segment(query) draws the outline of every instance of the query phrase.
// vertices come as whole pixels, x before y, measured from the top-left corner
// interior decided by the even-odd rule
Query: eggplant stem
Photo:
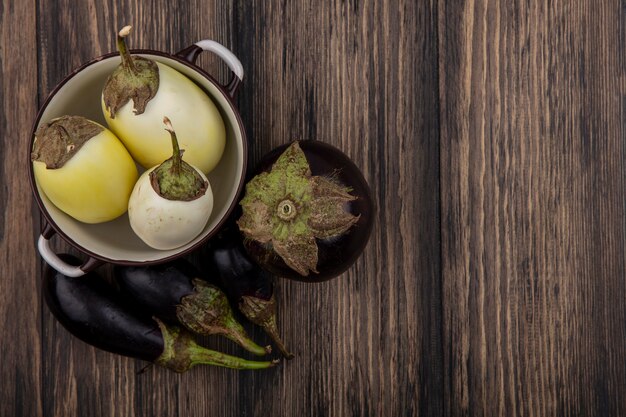
[[[193,366],[202,364],[207,365],[212,365],[242,370],[247,370],[264,369],[276,366],[280,362],[277,359],[269,361],[251,361],[204,348],[196,344],[192,344],[188,350],[190,362],[190,368]]]
[[[252,361],[204,348],[195,342],[191,334],[174,326],[169,327],[157,318],[152,317],[157,323],[161,331],[164,345],[163,352],[155,361],[158,364],[179,373],[185,372],[194,366],[199,364],[219,366],[234,369],[265,369],[278,365],[278,360],[266,361]]]
[[[239,303],[239,309],[246,318],[253,323],[263,328],[266,333],[268,334],[277,346],[282,355],[287,359],[291,359],[295,357],[294,353],[289,352],[283,342],[279,334],[276,321],[276,303],[273,294],[270,299],[266,300],[251,296],[242,296]]]
[[[181,171],[181,163],[182,157],[178,142],[177,137],[170,120],[167,116],[164,116],[163,121],[165,125],[165,129],[170,133],[173,151],[171,172],[175,175],[179,175]]]
[[[281,338],[278,333],[275,317],[274,314],[267,319],[260,323],[259,324],[265,331],[276,345],[279,350],[284,357],[289,360],[294,358],[295,356],[293,353],[289,352]]]
[[[132,26],[128,25],[121,29],[118,33],[117,38],[117,48],[120,54],[122,61],[122,65],[130,71],[135,75],[137,75],[138,71],[130,54],[127,47],[125,39],[130,33]]]
[[[257,344],[248,337],[246,335],[245,331],[241,325],[233,320],[226,328],[227,331],[223,334],[225,337],[236,343],[242,347],[246,350],[258,356],[263,356],[272,352],[271,346],[262,347]]]
[[[261,347],[250,338],[240,323],[235,319],[226,295],[217,287],[209,284],[199,279],[193,279],[194,293],[183,297],[176,309],[176,315],[179,322],[185,327],[195,333],[205,335],[221,335],[229,339],[255,355],[263,356],[271,352],[271,347]]]

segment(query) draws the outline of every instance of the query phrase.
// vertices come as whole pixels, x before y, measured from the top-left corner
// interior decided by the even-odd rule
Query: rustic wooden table
[[[208,0],[137,2],[133,1],[3,0],[0,15],[2,169],[0,239],[0,416],[490,416],[626,416],[626,125],[626,12],[623,1],[559,1],[547,2],[479,0],[285,2]],[[298,357],[270,371],[242,372],[205,367],[180,375],[156,368],[137,376],[144,363],[96,350],[70,336],[51,316],[40,297],[41,266],[34,244],[41,224],[27,182],[26,154],[31,124],[39,105],[59,80],[81,63],[114,49],[114,32],[126,22],[135,25],[132,46],[174,52],[202,38],[215,39],[233,50],[243,63],[246,76],[237,101],[250,141],[252,162],[277,145],[298,138],[315,138],[338,146],[356,162],[370,183],[377,206],[376,224],[367,249],[356,265],[340,278],[319,285],[280,282],[279,319],[284,336]],[[199,63],[224,82],[229,72],[217,59],[203,55]],[[207,345],[241,355],[232,344],[211,338]],[[256,340],[267,341],[260,332],[248,327]]]

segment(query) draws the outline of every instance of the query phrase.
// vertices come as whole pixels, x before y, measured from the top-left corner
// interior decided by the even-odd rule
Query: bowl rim
[[[229,205],[224,215],[217,223],[214,228],[194,244],[171,255],[156,259],[140,261],[121,259],[112,259],[94,252],[85,248],[76,242],[57,225],[48,212],[38,192],[36,183],[31,155],[35,134],[40,121],[51,100],[65,84],[86,68],[103,60],[119,56],[119,52],[111,52],[92,59],[74,69],[59,82],[48,95],[38,111],[30,131],[28,154],[28,173],[31,190],[40,212],[46,220],[40,226],[41,236],[47,239],[51,238],[55,232],[59,234],[63,240],[76,249],[95,260],[101,261],[113,264],[130,266],[135,265],[153,265],[168,262],[191,253],[217,233],[229,218],[238,203],[245,181],[247,169],[248,140],[241,116],[233,101],[235,96],[228,93],[226,86],[222,85],[203,69],[180,56],[160,51],[148,49],[131,49],[130,53],[136,55],[151,55],[171,59],[185,66],[198,73],[214,85],[226,100],[234,115],[241,135],[242,149],[242,170],[235,196]]]

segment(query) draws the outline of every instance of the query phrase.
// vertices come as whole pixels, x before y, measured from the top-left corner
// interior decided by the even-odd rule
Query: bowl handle
[[[237,57],[228,49],[216,41],[210,40],[202,40],[176,53],[176,56],[183,58],[194,65],[200,53],[204,51],[209,51],[214,53],[224,60],[232,72],[231,79],[228,84],[221,86],[225,88],[231,98],[235,97],[238,88],[244,76],[243,66]]]
[[[73,266],[66,263],[58,257],[50,247],[50,238],[56,233],[52,227],[47,223],[43,231],[38,240],[38,250],[42,258],[53,268],[64,275],[71,277],[79,277],[91,271],[103,263],[103,262],[90,256],[81,266]]]

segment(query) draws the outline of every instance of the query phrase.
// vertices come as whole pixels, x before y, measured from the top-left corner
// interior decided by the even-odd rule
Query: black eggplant
[[[114,273],[121,290],[152,314],[169,323],[181,324],[189,330],[201,335],[222,335],[237,343],[247,350],[257,355],[264,355],[271,352],[271,346],[263,348],[250,339],[241,325],[234,317],[226,295],[217,287],[199,278],[200,274],[193,265],[181,258],[169,263],[152,266],[115,266]]]
[[[277,361],[255,362],[206,349],[196,344],[189,332],[174,326],[169,326],[158,320],[142,314],[131,305],[121,300],[119,296],[100,276],[93,272],[79,278],[68,277],[46,266],[43,282],[43,294],[48,307],[60,323],[72,334],[87,343],[103,350],[152,362],[178,372],[184,372],[198,364],[214,365],[238,369],[261,369],[274,366]],[[61,257],[65,262],[76,265],[81,264],[76,258],[62,253]]]
[[[338,149],[319,141],[309,140],[296,142],[279,147],[264,156],[255,169],[254,176],[246,185],[246,193],[241,202],[242,214],[237,223],[245,238],[246,250],[259,265],[277,276],[308,282],[324,281],[342,274],[356,261],[366,246],[373,224],[375,210],[369,187],[358,167]]]
[[[276,303],[274,295],[274,276],[259,267],[248,255],[244,247],[242,238],[234,224],[223,228],[217,236],[210,241],[207,247],[207,256],[203,258],[208,280],[215,282],[223,289],[231,300],[248,320],[264,329],[274,342],[284,357],[290,360],[295,356],[288,350],[279,335],[276,320]]]

